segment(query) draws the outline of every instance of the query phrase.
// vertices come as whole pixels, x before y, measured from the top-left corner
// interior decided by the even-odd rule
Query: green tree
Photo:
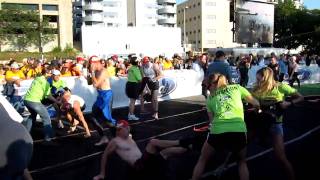
[[[290,49],[294,49],[302,45],[306,52],[310,53],[319,52],[320,50],[320,40],[319,36],[320,24],[320,10],[308,10],[305,8],[296,8],[292,0],[287,0],[278,3],[275,8],[275,31],[274,46],[277,47]]]
[[[12,4],[5,6],[4,3],[0,12],[0,45],[9,44],[17,48],[18,51],[26,51],[28,47],[34,45],[39,48],[40,53],[42,50],[42,46],[43,46],[54,39],[54,36],[50,30],[51,28],[49,24],[49,20],[45,18],[41,19],[38,11],[31,10],[27,10],[17,5]]]

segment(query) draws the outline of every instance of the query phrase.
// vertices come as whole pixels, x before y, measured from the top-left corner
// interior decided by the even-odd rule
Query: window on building
[[[207,40],[207,44],[216,44],[216,41],[214,40]]]
[[[194,9],[196,6],[196,4],[193,4]]]
[[[196,30],[194,30],[194,34],[196,34]]]
[[[207,15],[207,19],[216,19],[216,16],[214,15]]]
[[[190,36],[192,33],[192,31],[190,31]]]
[[[196,16],[192,19],[196,20]]]
[[[202,16],[198,15],[198,19],[202,18],[200,17]]]
[[[113,23],[107,23],[108,28],[109,27],[113,26]]]
[[[208,1],[206,2],[206,6],[216,6],[216,2]]]
[[[200,29],[199,28],[198,33],[200,33]]]
[[[216,29],[207,29],[207,33],[216,33]]]
[[[202,5],[200,4],[202,3],[198,2],[198,6]]]
[[[180,10],[178,10],[178,13],[180,13]]]
[[[56,23],[58,22],[58,16],[56,15],[43,15],[43,18],[48,20],[49,22]]]
[[[192,20],[192,18],[189,18],[190,23]]]
[[[200,44],[201,42],[199,39],[198,43]]]
[[[186,32],[186,35],[188,35],[188,32]]]
[[[19,8],[27,10],[39,10],[39,5],[37,4],[27,4],[11,3],[1,3],[2,10],[3,9],[15,9]]]
[[[178,25],[180,25],[180,21],[179,20]]]
[[[50,11],[58,11],[58,5],[43,4],[42,7],[43,10]]]

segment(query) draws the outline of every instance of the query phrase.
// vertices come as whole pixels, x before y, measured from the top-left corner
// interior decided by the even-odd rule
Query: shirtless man
[[[115,124],[116,126],[116,120],[112,118],[112,104],[113,94],[111,89],[110,82],[109,78],[110,78],[108,71],[104,68],[100,61],[100,59],[96,57],[92,57],[91,60],[91,64],[90,69],[92,76],[92,81],[93,85],[97,90],[98,95],[96,101],[93,106],[92,109],[92,115],[93,115],[92,119],[97,130],[100,136],[102,137],[100,141],[94,145],[101,145],[109,142],[108,137],[104,134],[103,130],[102,123],[107,123],[109,127],[114,127]]]
[[[119,120],[117,126],[116,137],[111,140],[107,146],[102,156],[101,162],[100,173],[92,179],[97,180],[104,179],[107,173],[106,168],[108,161],[108,156],[115,152],[118,154],[121,159],[128,163],[136,172],[140,172],[144,170],[149,167],[153,167],[154,165],[152,162],[159,159],[159,156],[156,154],[159,152],[160,156],[164,160],[171,156],[176,154],[180,154],[186,152],[189,142],[182,140],[165,140],[151,139],[147,146],[144,153],[141,152],[136,143],[129,135],[130,129],[128,122],[123,120]],[[160,153],[158,150],[161,149]]]

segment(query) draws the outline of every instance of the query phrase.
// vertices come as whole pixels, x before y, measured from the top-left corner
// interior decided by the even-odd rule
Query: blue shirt
[[[283,59],[281,59],[278,61],[279,67],[279,72],[282,73],[287,74],[288,73],[288,69],[286,64],[285,63]]]
[[[228,79],[229,83],[232,83],[232,75],[230,66],[227,62],[220,60],[215,60],[215,61],[211,63],[208,67],[206,75],[206,77],[208,77],[212,74],[215,73],[219,73],[224,75]]]

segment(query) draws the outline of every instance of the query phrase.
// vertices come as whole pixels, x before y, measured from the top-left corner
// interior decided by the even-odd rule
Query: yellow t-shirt
[[[107,67],[107,71],[109,72],[110,77],[112,77],[116,75],[116,68],[112,66],[113,67]]]
[[[27,74],[27,77],[30,78],[35,78],[38,73],[39,75],[42,71],[42,68],[38,68],[34,69],[30,69]]]
[[[5,78],[7,81],[21,79],[25,79],[25,77],[24,73],[20,70],[16,71],[18,72],[14,72],[10,70],[6,72]]]
[[[165,70],[169,70],[173,68],[173,65],[171,61],[163,61],[163,69]]]

